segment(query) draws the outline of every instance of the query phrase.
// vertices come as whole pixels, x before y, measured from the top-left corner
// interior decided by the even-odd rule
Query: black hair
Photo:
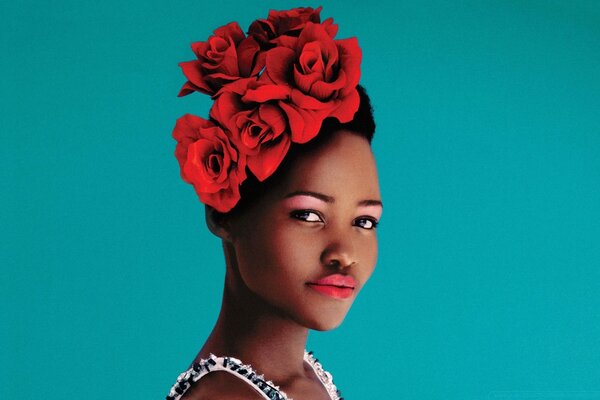
[[[310,151],[318,147],[322,144],[335,132],[341,130],[348,130],[368,140],[370,145],[375,131],[375,123],[373,115],[373,110],[370,99],[363,86],[358,85],[357,89],[360,99],[360,105],[352,120],[346,123],[340,123],[336,118],[328,118],[323,121],[321,128],[317,136],[310,141],[304,144],[300,144],[292,143],[284,159],[273,175],[261,183],[249,170],[247,179],[243,182],[240,188],[241,199],[232,210],[226,213],[218,213],[220,217],[228,217],[239,215],[265,193],[268,192],[271,186],[278,183],[284,175],[289,166],[299,155]]]
[[[320,131],[315,140],[317,140],[322,136],[329,136],[326,134],[341,130],[346,130],[354,132],[367,139],[369,143],[371,143],[376,127],[373,114],[373,110],[370,99],[365,88],[358,84],[357,89],[359,94],[360,102],[359,107],[352,120],[346,123],[340,123],[336,118],[328,118],[324,120]]]

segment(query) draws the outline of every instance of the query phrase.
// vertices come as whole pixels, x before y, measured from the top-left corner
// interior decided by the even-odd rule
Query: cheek
[[[287,227],[287,229],[283,229],[273,236],[273,240],[275,257],[279,263],[289,269],[291,268],[299,270],[308,269],[312,266],[313,268],[318,258],[314,255],[318,250],[319,245],[317,236],[311,233]]]
[[[270,225],[263,228],[257,227],[236,244],[236,252],[240,269],[240,273],[247,286],[254,291],[260,291],[262,287],[270,287],[272,291],[274,286],[280,288],[301,287],[306,277],[310,275],[311,268],[318,267],[318,261],[317,246],[314,235],[302,234],[289,226],[276,226]]]
[[[375,268],[378,256],[378,243],[377,238],[374,234],[372,237],[366,238],[361,242],[360,253],[361,251],[360,259],[363,265],[363,272],[365,276],[365,281],[370,277],[373,272]]]

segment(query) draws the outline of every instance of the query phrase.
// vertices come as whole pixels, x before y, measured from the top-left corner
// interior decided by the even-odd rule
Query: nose
[[[351,235],[346,232],[345,234],[338,232],[331,235],[331,239],[321,254],[321,263],[326,267],[339,269],[343,268],[347,268],[357,263],[355,252],[355,247]]]

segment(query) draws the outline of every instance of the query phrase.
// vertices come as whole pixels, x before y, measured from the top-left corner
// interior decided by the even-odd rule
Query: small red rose
[[[246,178],[246,158],[234,148],[222,128],[207,120],[190,114],[187,114],[177,120],[172,136],[177,140],[175,155],[179,163],[182,179],[193,185],[196,192],[202,202],[214,208],[220,212],[226,212],[232,209],[240,199],[239,186]]]
[[[288,151],[291,141],[288,126],[288,117],[279,104],[289,96],[289,91],[286,87],[273,85],[259,86],[257,82],[250,82],[247,88],[242,93],[226,92],[217,98],[210,112],[211,117],[225,127],[231,134],[231,139],[240,152],[247,155],[247,165],[251,172],[262,182],[269,177],[278,167]]]
[[[267,52],[265,71],[259,80],[276,85],[290,86],[291,103],[295,109],[302,113],[311,112],[323,119],[327,117],[334,117],[343,123],[351,121],[358,108],[360,100],[356,87],[360,77],[360,66],[362,55],[356,38],[333,40],[322,25],[308,22],[298,38],[294,48],[279,46]],[[309,132],[308,135],[318,133],[320,122],[316,132]]]
[[[308,7],[301,7],[288,10],[280,11],[274,10],[270,10],[267,19],[260,19],[256,20],[250,25],[248,33],[256,39],[263,49],[269,49],[279,45],[289,46],[293,42],[292,38],[297,38],[308,22],[317,23],[321,23],[320,14],[322,7],[315,9]],[[333,19],[329,18],[322,23],[332,38],[336,35],[338,27],[333,23]]]
[[[234,84],[241,79],[257,75],[263,67],[265,55],[260,52],[260,46],[253,37],[246,37],[237,22],[232,22],[215,30],[213,35],[205,42],[197,42],[192,44],[192,48],[198,60],[183,62],[179,64],[188,81],[182,87],[179,96],[183,96],[196,91],[215,96],[224,86]]]

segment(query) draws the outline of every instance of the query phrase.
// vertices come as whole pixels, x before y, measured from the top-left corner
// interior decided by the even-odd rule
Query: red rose
[[[251,76],[257,76],[264,65],[264,54],[260,53],[260,47],[254,38],[245,36],[237,22],[232,22],[215,30],[213,35],[205,42],[197,42],[192,44],[192,48],[198,59],[179,64],[188,80],[180,90],[179,97],[197,91],[211,95],[217,94],[224,86]]]
[[[260,19],[256,20],[250,25],[248,33],[256,39],[261,45],[263,49],[269,49],[278,45],[288,45],[290,38],[298,37],[305,26],[307,22],[320,24],[320,14],[322,7],[317,8],[316,10],[310,7],[301,7],[283,11],[270,10],[267,19]],[[330,18],[323,22],[323,25],[333,39],[336,35],[338,27],[333,23],[333,19]]]
[[[241,154],[233,147],[223,129],[212,122],[190,114],[187,114],[177,120],[172,136],[177,140],[175,155],[179,163],[182,178],[193,186],[201,201],[221,212],[226,212],[232,209],[240,199],[239,186],[246,178],[245,168],[246,164],[245,156]]]
[[[217,98],[210,112],[210,116],[230,131],[232,140],[240,152],[247,155],[247,165],[251,172],[262,182],[269,177],[279,166],[290,146],[291,141],[289,133],[287,116],[285,112],[280,106],[280,101],[288,98],[290,92],[286,87],[272,85],[260,86],[255,82],[251,82],[243,93],[225,92]]]
[[[351,121],[358,108],[360,100],[356,89],[360,76],[360,65],[362,54],[356,38],[340,40],[333,40],[322,25],[308,22],[296,41],[294,48],[280,46],[268,51],[266,58],[266,68],[259,80],[278,85],[286,85],[290,87],[291,103],[296,111],[303,113],[309,112],[323,118],[334,117],[343,123]],[[308,131],[308,135],[318,133]]]

